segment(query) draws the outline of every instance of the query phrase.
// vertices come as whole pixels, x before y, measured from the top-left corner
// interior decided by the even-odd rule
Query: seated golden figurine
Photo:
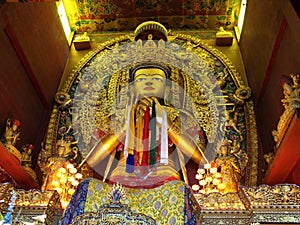
[[[130,78],[133,83],[133,95],[131,100],[132,104],[129,104],[126,120],[124,124],[121,128],[111,128],[118,132],[103,135],[87,157],[86,161],[92,168],[96,168],[107,156],[114,157],[117,151],[119,158],[118,163],[111,173],[109,180],[114,183],[119,183],[128,187],[136,187],[149,188],[161,185],[170,180],[179,180],[183,178],[188,183],[187,172],[185,168],[186,158],[190,158],[198,164],[204,163],[205,157],[203,153],[206,145],[206,138],[202,128],[200,132],[203,136],[199,139],[203,142],[197,145],[191,136],[181,127],[180,115],[181,113],[164,100],[164,96],[170,74],[170,68],[158,63],[146,63],[136,66],[130,73]]]
[[[6,147],[11,146],[15,146],[17,141],[17,140],[19,140],[20,131],[19,133],[18,129],[20,125],[20,121],[18,120],[13,120],[9,118],[6,123],[6,129],[4,134],[2,138],[2,142],[4,143]]]
[[[19,129],[18,129],[20,125],[20,121],[15,119],[13,120],[9,118],[8,117],[6,124],[6,128],[1,140],[1,141],[5,146],[9,152],[15,156],[18,162],[22,162],[21,161],[22,156],[20,152],[16,147],[17,142],[20,138],[19,139],[20,134]]]
[[[32,165],[32,156],[33,150],[36,148],[31,144],[29,144],[25,146],[22,149],[22,165],[31,167]]]
[[[237,159],[235,156],[229,153],[229,146],[227,142],[221,144],[219,148],[217,158],[216,156],[215,162],[220,170],[221,175],[222,177],[222,181],[225,185],[225,187],[223,191],[223,193],[233,192],[237,192],[239,189],[241,178],[242,177],[241,173],[242,173]]]
[[[295,109],[299,110],[300,106],[300,90],[299,79],[299,75],[291,74],[290,73],[290,77],[291,78],[287,77],[282,78],[282,82],[284,97],[285,98],[281,100],[283,104],[283,105],[286,109],[288,108],[291,110],[295,110]]]
[[[64,136],[56,143],[58,155],[63,158],[67,158],[70,162],[72,162],[78,157],[77,148],[72,146],[75,144],[77,144],[78,141],[74,141],[74,137],[71,135],[65,137]]]

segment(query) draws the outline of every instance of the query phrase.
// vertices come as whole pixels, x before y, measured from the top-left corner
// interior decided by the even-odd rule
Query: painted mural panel
[[[173,0],[153,0],[149,1],[143,0],[132,1],[110,0],[104,0],[100,1],[92,0],[64,0],[66,10],[70,25],[73,31],[80,32],[118,31],[127,30],[134,30],[136,26],[142,22],[149,20],[157,21],[169,28],[186,29],[204,29],[208,28],[213,29],[222,26],[226,28],[231,28],[237,25],[241,2],[241,0],[202,0],[198,1],[192,0],[185,1]]]

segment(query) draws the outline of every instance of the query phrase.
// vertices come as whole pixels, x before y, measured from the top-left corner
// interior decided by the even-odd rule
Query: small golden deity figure
[[[10,118],[8,118],[6,124],[6,129],[4,134],[2,138],[2,141],[6,147],[11,146],[15,146],[17,141],[19,140],[19,137],[20,133],[18,129],[20,125],[20,121],[18,120],[13,120]]]
[[[75,144],[70,140],[74,139],[68,136],[65,141],[63,138],[57,142],[56,147],[56,152],[55,156],[52,156],[48,158],[46,164],[44,169],[43,167],[43,172],[46,176],[44,179],[43,185],[42,186],[42,190],[53,190],[58,187],[57,184],[60,184],[56,181],[61,177],[57,174],[60,174],[60,169],[63,168],[71,167],[75,169],[73,164],[73,160],[77,157],[77,151],[74,150],[77,148],[73,148],[72,144]],[[77,168],[76,171],[77,173]]]
[[[82,174],[77,171],[76,164],[72,164],[72,159],[76,158],[77,156],[70,155],[74,152],[73,151],[71,145],[71,139],[68,139],[68,141],[62,143],[67,143],[66,145],[62,145],[61,139],[57,146],[57,156],[52,156],[47,159],[46,165],[43,169],[43,172],[45,175],[41,189],[43,190],[56,190],[60,196],[60,200],[63,208],[65,208],[69,202],[71,197],[80,181],[82,178]]]
[[[30,144],[28,144],[23,146],[21,152],[22,156],[21,160],[21,164],[26,173],[36,181],[38,184],[37,175],[33,168],[32,167],[32,155],[35,148],[34,145]]]
[[[290,76],[283,76],[281,80],[281,86],[282,84],[284,98],[281,101],[284,108],[284,111],[280,117],[280,119],[277,125],[277,130],[273,130],[272,133],[275,142],[274,153],[276,152],[280,145],[287,130],[294,115],[300,116],[300,92],[299,75],[297,74],[290,74]]]
[[[63,158],[67,158],[70,162],[72,162],[76,159],[78,155],[78,151],[77,147],[74,147],[74,144],[77,144],[78,141],[74,141],[74,137],[71,135],[65,137],[64,136],[56,143],[58,155]]]
[[[19,139],[20,134],[19,129],[20,124],[21,124],[19,120],[8,118],[6,124],[6,128],[4,133],[2,137],[2,142],[5,146],[9,152],[16,156],[19,161],[21,161],[21,156],[22,158],[20,151],[16,148],[16,144]]]
[[[224,190],[223,188],[223,193],[233,192],[237,192],[239,189],[240,184],[242,176],[242,172],[237,158],[236,156],[230,153],[230,147],[228,142],[226,141],[225,141],[220,144],[218,151],[218,155],[217,155],[215,160],[214,160],[221,174],[222,180],[222,181],[225,185]]]
[[[33,150],[36,148],[31,144],[27,144],[29,145],[25,145],[22,149],[22,160],[21,162],[23,166],[26,166],[31,167],[32,165],[32,156]]]
[[[282,99],[282,101],[283,105],[286,109],[289,108],[293,110],[298,109],[300,108],[300,92],[299,75],[294,74],[290,74],[290,78],[283,79],[282,82],[283,91],[284,95],[284,99]]]

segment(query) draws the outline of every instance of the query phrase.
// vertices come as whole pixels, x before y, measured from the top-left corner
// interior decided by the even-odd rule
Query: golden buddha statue
[[[190,190],[186,184],[192,184],[188,178],[200,164],[208,164],[205,153],[210,160],[215,159],[217,139],[223,138],[225,121],[228,129],[233,127],[221,112],[230,103],[223,99],[222,90],[212,82],[211,69],[216,64],[216,60],[202,60],[190,48],[187,52],[176,43],[182,43],[187,39],[180,36],[176,37],[165,29],[160,23],[149,21],[139,25],[135,31],[135,39],[131,36],[121,37],[113,41],[109,41],[87,57],[85,61],[71,77],[59,95],[63,100],[60,105],[72,97],[72,107],[68,110],[69,116],[72,120],[72,128],[70,132],[76,134],[77,145],[83,158],[78,168],[85,165],[92,167],[105,182],[91,178],[86,179],[80,184],[65,213],[63,224],[70,224],[75,216],[87,212],[96,212],[107,200],[107,187],[111,186],[107,182],[121,184],[127,190],[128,198],[124,203],[140,212],[155,215],[154,218],[164,224],[168,224],[176,218],[176,224],[183,224],[177,221],[193,220],[193,210],[187,210],[183,213],[181,209],[186,208],[190,205],[189,196]],[[235,138],[236,143],[232,144],[232,152],[224,152],[216,159],[227,179],[231,178],[230,167],[235,161],[228,156],[240,154],[240,138]],[[163,208],[153,205],[153,197],[166,208],[167,216],[162,218]],[[171,196],[176,196],[177,202],[171,205],[174,210],[170,211]],[[237,132],[233,137],[240,137],[241,133]],[[188,167],[194,162],[194,167]],[[170,192],[170,197],[164,194]],[[236,119],[234,116],[227,119]],[[187,45],[193,43],[188,41]]]
[[[86,161],[92,168],[96,168],[107,156],[114,157],[117,151],[119,155],[118,163],[111,173],[109,180],[130,187],[154,187],[171,180],[179,180],[183,177],[186,182],[188,182],[187,173],[185,167],[185,157],[190,158],[198,164],[205,162],[204,150],[206,145],[204,132],[202,130],[198,132],[204,135],[199,139],[204,141],[200,144],[195,142],[188,133],[181,129],[180,112],[170,105],[164,98],[165,92],[168,87],[167,83],[170,75],[170,68],[160,63],[152,63],[148,62],[139,64],[132,69],[130,73],[130,78],[133,83],[133,95],[131,98],[131,103],[127,108],[127,117],[122,126],[116,132],[103,135],[87,157]],[[182,176],[178,171],[182,170]],[[153,140],[156,143],[152,145]]]

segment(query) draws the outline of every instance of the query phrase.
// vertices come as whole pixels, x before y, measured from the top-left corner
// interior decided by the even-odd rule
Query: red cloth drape
[[[143,152],[142,161],[141,165],[144,166],[148,166],[149,164],[149,135],[150,117],[150,109],[148,106],[144,114],[144,119],[143,136]]]

